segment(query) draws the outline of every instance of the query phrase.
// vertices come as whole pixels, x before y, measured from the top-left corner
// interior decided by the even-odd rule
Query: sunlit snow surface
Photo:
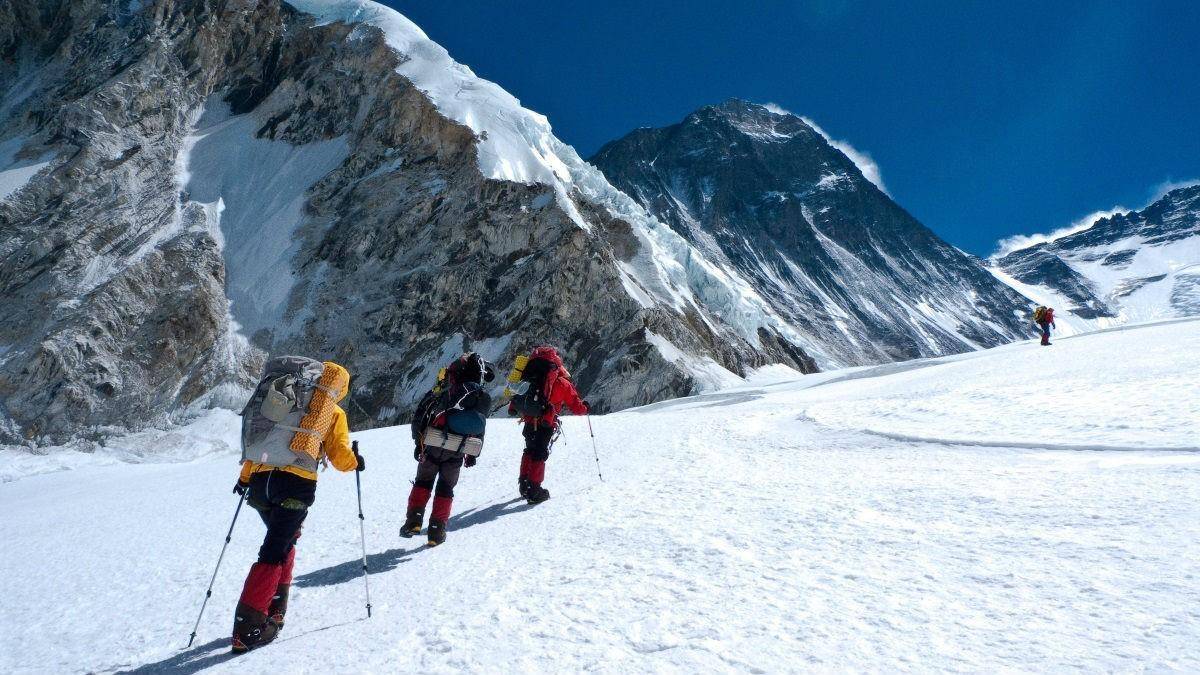
[[[754,376],[752,385],[592,419],[606,482],[599,482],[584,419],[570,418],[547,468],[552,500],[534,509],[515,499],[520,430],[512,420],[492,420],[480,465],[462,473],[447,545],[431,550],[396,535],[414,466],[406,427],[356,433],[370,465],[362,477],[374,618],[365,618],[353,476],[325,472],[299,548],[296,585],[286,628],[277,644],[232,660],[226,654],[233,607],[264,530],[253,513],[242,512],[195,647],[183,649],[235,505],[236,453],[231,449],[184,463],[89,466],[0,484],[0,671],[7,672],[419,672],[722,672],[955,670],[978,671],[1197,671],[1200,657],[1200,452],[1143,450],[1085,451],[1022,445],[1196,446],[1197,385],[1187,380],[1200,366],[1200,320],[1079,336],[1043,348],[1029,342],[952,358],[817,374],[796,379],[775,368]],[[879,433],[920,436],[924,441],[897,440]]]

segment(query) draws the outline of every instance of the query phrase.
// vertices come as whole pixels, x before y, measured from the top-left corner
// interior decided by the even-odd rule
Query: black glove
[[[590,411],[591,407],[590,403],[586,400],[582,400],[582,404],[585,409],[585,413],[586,415]]]
[[[469,468],[475,466],[477,461],[477,457],[470,455],[465,455],[464,466]]]
[[[365,470],[365,458],[360,454],[356,453],[355,455],[357,462],[356,471],[361,472]]]
[[[422,449],[421,445],[417,444],[414,448],[413,454],[414,460],[420,462],[422,458]]]
[[[243,481],[239,479],[239,481],[235,485],[232,492],[241,496],[244,495],[249,488],[249,483]]]

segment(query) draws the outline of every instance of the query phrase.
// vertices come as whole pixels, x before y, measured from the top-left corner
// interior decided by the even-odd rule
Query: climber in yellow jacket
[[[352,447],[345,411],[337,405],[348,393],[349,374],[340,365],[330,362],[322,363],[300,357],[279,357],[268,362],[259,386],[243,412],[243,453],[261,460],[244,459],[235,492],[244,495],[266,525],[267,531],[256,562],[252,565],[237,607],[232,642],[233,652],[242,652],[270,643],[283,625],[292,578],[296,543],[309,507],[314,503],[318,466],[323,460],[342,472],[365,470],[365,461]],[[293,440],[319,423],[327,429],[313,455],[291,449],[302,444]],[[283,392],[279,400],[290,401],[292,417],[277,421],[268,420],[271,392]],[[312,374],[321,374],[306,410],[298,409],[305,383],[315,381]]]

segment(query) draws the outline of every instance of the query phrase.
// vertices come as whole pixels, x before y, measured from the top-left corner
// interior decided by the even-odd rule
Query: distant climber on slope
[[[1056,328],[1054,320],[1054,309],[1046,306],[1040,306],[1034,310],[1033,321],[1039,326],[1041,333],[1041,345],[1046,346],[1050,345],[1050,334],[1051,328]]]
[[[578,415],[588,414],[589,406],[580,397],[570,379],[570,375],[557,351],[551,346],[541,346],[534,349],[522,371],[521,381],[529,384],[525,391],[514,396],[509,406],[509,415],[519,415],[524,423],[523,434],[525,447],[522,457],[518,484],[520,495],[533,505],[550,498],[549,491],[542,486],[546,464],[559,428],[559,416],[565,406]]]
[[[465,353],[444,370],[444,375],[419,403],[411,426],[414,443],[414,457],[418,462],[416,478],[408,499],[406,520],[401,530],[401,537],[411,537],[421,532],[426,506],[432,493],[434,497],[427,532],[428,546],[444,544],[456,486],[462,466],[473,467],[482,450],[487,418],[490,412],[491,398],[484,387],[484,382],[491,382],[495,376],[494,367],[475,352]]]
[[[309,507],[314,503],[319,463],[330,463],[340,471],[365,470],[365,461],[352,448],[345,412],[337,405],[349,392],[349,373],[340,365],[297,356],[281,356],[268,361],[255,392],[242,412],[243,469],[233,492],[243,495],[259,514],[268,530],[248,575],[236,609],[231,649],[237,654],[271,643],[284,624],[295,556],[295,546]]]

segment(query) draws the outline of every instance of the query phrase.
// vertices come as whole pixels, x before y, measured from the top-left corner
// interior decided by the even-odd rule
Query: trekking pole
[[[242,506],[245,501],[248,488],[242,491],[233,519],[223,545],[209,585],[197,620],[189,639],[188,648],[192,646],[208,601],[211,596],[213,586],[227,547],[231,540],[231,536]]]
[[[371,611],[372,607],[370,599],[369,584],[369,578],[365,540],[365,519],[362,511],[361,488],[361,471],[355,471],[356,483],[356,489],[358,504],[358,517],[360,521],[360,534],[362,545],[362,567],[364,574],[364,582],[366,594],[366,608],[369,619],[371,616]],[[354,455],[358,458],[358,442],[355,440],[352,444]]]
[[[598,474],[600,481],[604,482],[601,470],[596,443],[595,437],[590,418],[590,413],[586,417],[592,442],[594,452],[594,456],[596,461]]]

